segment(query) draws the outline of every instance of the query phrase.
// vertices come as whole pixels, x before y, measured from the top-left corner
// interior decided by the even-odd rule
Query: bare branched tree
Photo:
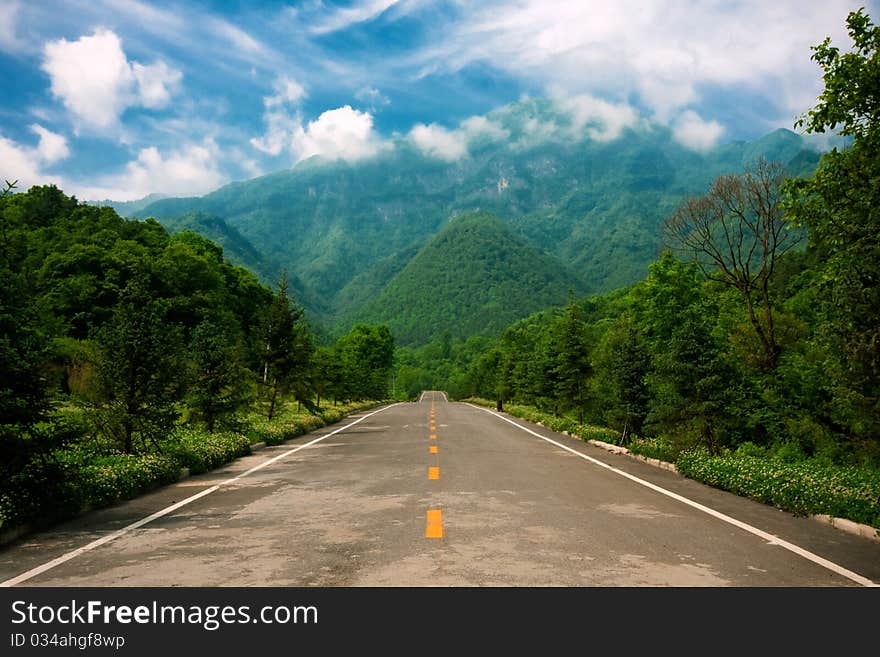
[[[664,231],[671,248],[688,253],[708,278],[732,286],[741,293],[752,325],[763,348],[763,365],[769,369],[774,367],[778,359],[780,348],[776,338],[769,285],[778,258],[801,241],[801,235],[790,228],[781,204],[781,186],[785,177],[783,164],[761,158],[739,175],[718,176],[706,195],[685,200],[665,222]]]

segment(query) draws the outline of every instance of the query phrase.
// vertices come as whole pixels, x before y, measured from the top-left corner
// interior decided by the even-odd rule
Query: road
[[[398,404],[363,413],[280,446],[266,448],[226,466],[24,538],[0,551],[0,581],[8,586],[499,586],[848,587],[880,582],[880,543],[710,488],[672,473],[490,410],[447,401],[441,393],[428,392],[418,402]]]

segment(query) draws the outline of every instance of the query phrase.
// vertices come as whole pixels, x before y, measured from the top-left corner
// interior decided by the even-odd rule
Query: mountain
[[[141,212],[145,208],[155,202],[164,198],[164,194],[154,193],[140,199],[131,201],[114,201],[110,200],[94,201],[87,202],[91,205],[104,206],[112,207],[121,217],[131,217]]]
[[[289,269],[328,325],[351,316],[403,271],[411,258],[455,216],[476,211],[490,212],[535,248],[552,255],[576,272],[591,293],[609,290],[640,280],[661,249],[660,225],[685,196],[704,193],[716,175],[739,172],[760,155],[789,164],[793,173],[810,173],[820,155],[794,132],[781,129],[752,142],[737,141],[700,152],[681,145],[669,128],[643,122],[610,134],[550,100],[530,99],[495,111],[468,127],[449,134],[467,144],[458,155],[422,146],[402,136],[372,157],[353,162],[312,157],[287,170],[228,185],[202,197],[161,199],[136,213],[168,223],[192,212],[219,218],[252,246],[263,261]]]
[[[172,234],[188,230],[203,235],[223,248],[224,256],[232,263],[246,267],[259,277],[261,281],[270,286],[278,284],[284,268],[276,261],[262,253],[236,229],[219,217],[199,212],[195,212],[164,220],[163,224]],[[317,299],[295,274],[288,273],[289,290],[294,297],[303,307],[313,319],[318,320],[329,312],[327,306]]]
[[[382,290],[348,318],[343,319],[339,328],[343,330],[357,321],[388,324],[399,345],[423,344],[447,332],[454,338],[464,339],[473,335],[494,335],[514,321],[546,307],[564,304],[569,290],[582,295],[587,287],[572,270],[552,256],[540,251],[491,214],[480,212],[457,216],[428,242]]]

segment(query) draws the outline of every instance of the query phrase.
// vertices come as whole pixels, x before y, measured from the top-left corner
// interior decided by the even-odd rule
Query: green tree
[[[110,321],[95,331],[95,339],[99,349],[97,368],[98,390],[96,413],[98,424],[105,435],[114,439],[124,453],[133,453],[135,449],[134,438],[138,437],[144,447],[149,443],[157,445],[171,433],[178,415],[177,405],[184,391],[182,336],[178,327],[166,322],[164,306],[151,295],[143,278],[136,278],[126,287]]]
[[[647,422],[654,430],[672,437],[683,437],[718,452],[727,440],[730,432],[730,421],[736,412],[733,399],[736,377],[723,360],[719,338],[714,333],[714,320],[717,310],[703,292],[696,265],[679,261],[667,250],[650,268],[649,276],[635,291],[635,319],[644,331],[651,353],[652,371],[648,378],[651,397]]]
[[[7,204],[16,183],[6,181],[6,188],[0,192],[0,221],[2,225],[0,248],[0,525],[20,520],[14,513],[29,515],[38,514],[51,497],[60,478],[61,472],[52,454],[60,444],[61,435],[50,422],[48,387],[43,365],[46,358],[48,345],[46,337],[40,329],[39,318],[20,267],[25,258],[22,241],[13,239],[7,224]]]
[[[808,229],[811,243],[825,257],[818,296],[825,319],[819,334],[827,337],[842,355],[836,393],[837,419],[853,437],[878,441],[880,437],[880,217],[877,210],[880,205],[880,64],[880,30],[862,9],[849,14],[845,22],[854,48],[844,53],[827,38],[813,49],[812,59],[823,69],[824,88],[815,107],[799,118],[796,124],[810,134],[836,131],[852,140],[850,146],[824,154],[814,175],[808,179],[791,181],[787,187],[790,197],[788,209],[796,221]]]
[[[604,416],[609,425],[621,431],[623,444],[627,443],[632,435],[641,435],[648,412],[650,399],[647,378],[651,370],[651,358],[647,346],[630,316],[623,313],[606,332],[597,350],[596,369],[598,387],[603,391],[606,404]]]
[[[384,325],[357,324],[336,342],[336,351],[342,364],[348,396],[354,399],[373,399],[378,400],[386,398],[388,394],[389,377],[394,363],[394,339],[388,327]]]
[[[800,241],[800,234],[792,230],[781,201],[781,189],[784,178],[784,169],[781,163],[773,163],[760,159],[741,174],[718,176],[705,195],[686,199],[664,222],[665,233],[671,244],[689,254],[708,278],[732,287],[740,293],[750,321],[763,349],[763,363],[768,371],[776,365],[781,350],[776,332],[770,286],[777,260]]]
[[[556,393],[563,410],[573,409],[577,411],[579,422],[583,422],[585,409],[589,396],[589,379],[593,373],[589,347],[586,337],[586,326],[581,309],[571,294],[569,300],[560,318],[556,320],[551,330],[554,338],[555,366],[553,370],[556,383]]]
[[[305,383],[308,379],[313,346],[309,339],[303,309],[293,302],[288,295],[288,281],[286,271],[279,282],[277,292],[267,310],[263,325],[263,340],[264,350],[262,374],[262,382],[269,394],[268,419],[275,417],[279,396],[294,388],[300,402],[305,399]]]
[[[195,416],[204,422],[210,432],[214,432],[217,422],[230,417],[250,400],[251,373],[242,365],[237,345],[226,322],[205,320],[196,327],[190,345],[191,372],[186,401]]]

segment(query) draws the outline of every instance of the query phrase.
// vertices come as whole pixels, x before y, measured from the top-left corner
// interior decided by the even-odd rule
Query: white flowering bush
[[[175,460],[169,456],[153,454],[141,455],[118,454],[99,458],[87,465],[80,467],[76,472],[76,477],[67,481],[64,486],[68,490],[69,500],[77,502],[76,512],[83,508],[95,508],[133,497],[158,486],[176,481],[180,467]]]
[[[832,465],[819,460],[785,461],[777,458],[729,454],[721,456],[712,456],[703,451],[692,451],[681,454],[676,462],[679,472],[698,481],[781,508],[796,514],[827,514],[880,528],[880,472],[864,468]]]
[[[173,438],[169,442],[166,452],[175,459],[179,467],[187,467],[192,475],[205,472],[225,464],[241,456],[251,453],[251,441],[245,434],[233,432],[222,432],[210,433],[203,429],[192,427],[187,427],[178,430]]]

